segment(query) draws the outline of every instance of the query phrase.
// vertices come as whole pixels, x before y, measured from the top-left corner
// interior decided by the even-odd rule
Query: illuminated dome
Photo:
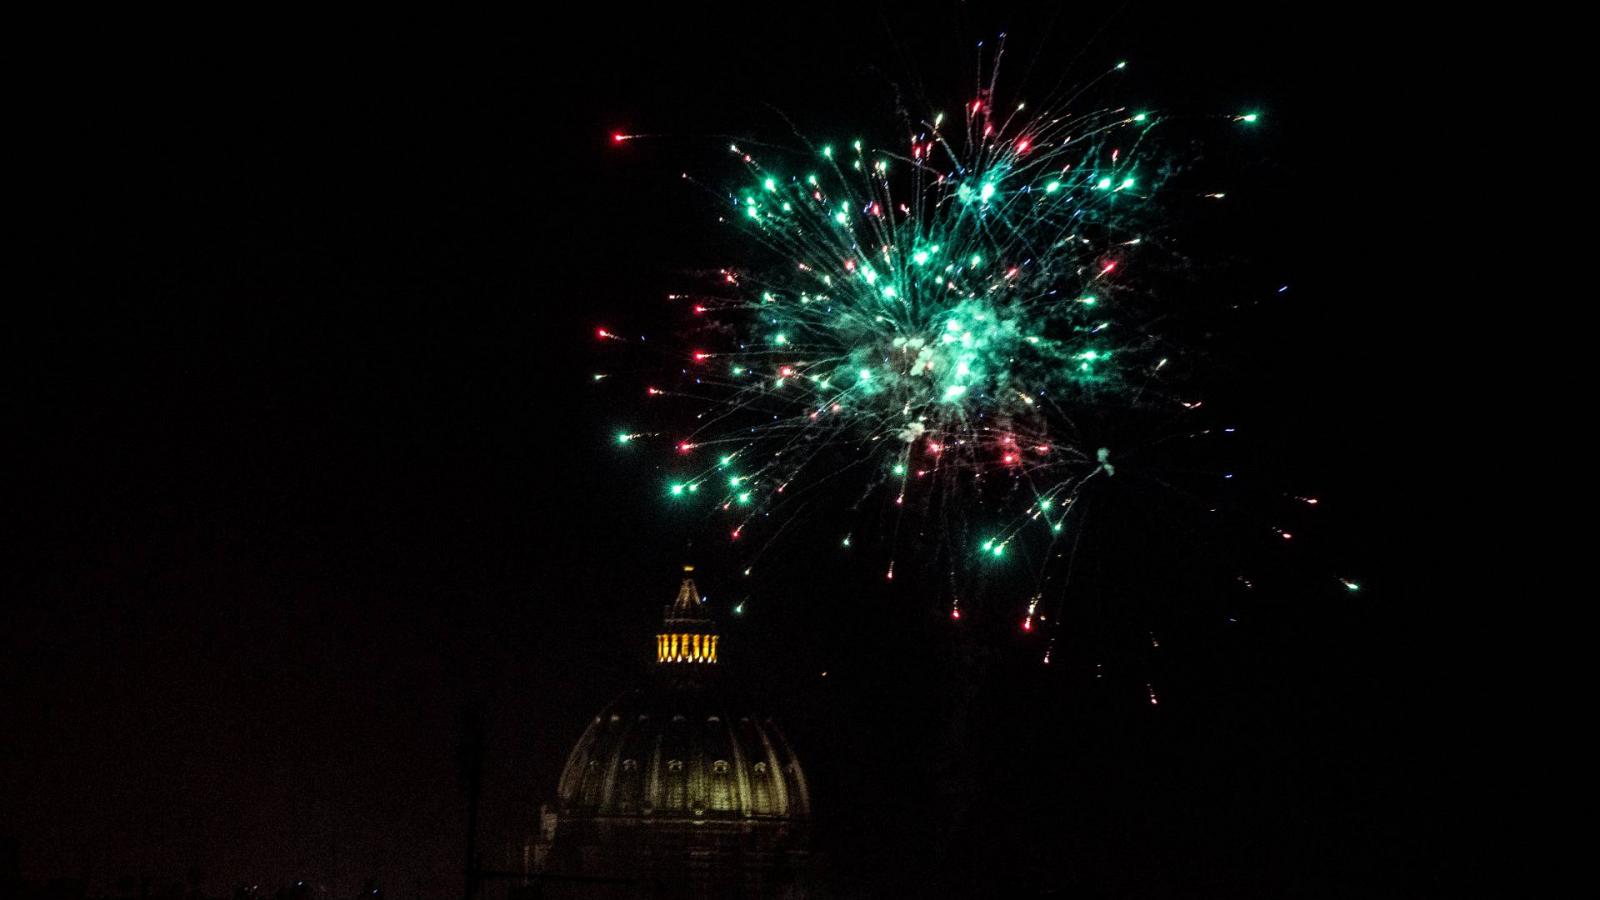
[[[572,875],[632,878],[694,890],[766,896],[779,887],[792,896],[805,862],[810,799],[806,777],[789,744],[773,720],[720,685],[719,635],[687,567],[677,597],[666,606],[653,651],[653,684],[626,692],[590,721],[568,757],[559,782],[554,807],[545,806],[534,854],[539,871]]]
[[[637,690],[625,694],[592,720],[569,756],[559,784],[558,799],[561,815],[677,817],[734,821],[759,820],[783,825],[809,816],[809,795],[804,775],[785,738],[769,718],[727,703],[716,691]]]

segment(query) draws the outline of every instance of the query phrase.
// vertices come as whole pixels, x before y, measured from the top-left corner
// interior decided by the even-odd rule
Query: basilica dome
[[[806,777],[783,732],[756,704],[722,684],[718,655],[721,638],[693,580],[688,566],[676,597],[665,608],[655,644],[650,683],[627,691],[590,720],[566,760],[553,803],[545,806],[534,851],[536,868],[544,873],[631,879],[650,884],[678,884],[700,895],[711,889],[726,895],[769,896],[776,885],[793,897],[806,865],[810,795]]]
[[[569,756],[559,785],[558,798],[562,814],[597,816],[655,816],[786,821],[809,817],[809,797],[805,777],[787,742],[773,720],[729,701],[721,690],[708,686],[695,688],[630,690],[593,719]]]

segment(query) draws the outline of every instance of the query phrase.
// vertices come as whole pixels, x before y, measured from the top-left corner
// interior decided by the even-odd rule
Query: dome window
[[[729,769],[729,765],[727,761],[723,760],[716,760],[713,764],[713,772],[719,774],[726,774]]]
[[[683,767],[683,761],[678,759],[668,760],[667,765],[668,771],[682,771]]]
[[[637,760],[633,759],[627,759],[622,761],[622,767],[623,771],[635,771],[637,768]]]

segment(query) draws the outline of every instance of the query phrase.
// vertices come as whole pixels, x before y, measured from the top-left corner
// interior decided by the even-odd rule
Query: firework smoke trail
[[[719,272],[715,291],[671,296],[703,328],[675,362],[685,375],[679,387],[649,386],[649,397],[696,402],[692,429],[672,437],[677,472],[666,488],[675,502],[703,503],[724,519],[727,538],[738,542],[760,527],[758,556],[800,507],[831,491],[853,495],[855,505],[881,494],[891,511],[890,546],[896,546],[908,505],[920,510],[918,533],[938,532],[951,557],[1002,556],[1030,528],[1056,541],[1088,482],[1115,476],[1123,449],[1098,446],[1075,425],[1074,411],[1143,406],[1194,408],[1165,384],[1174,351],[1157,326],[1168,312],[1138,273],[1163,265],[1161,187],[1169,167],[1147,140],[1161,117],[1134,108],[1029,113],[1024,103],[999,111],[992,78],[953,117],[938,112],[904,124],[904,143],[882,150],[859,140],[782,149],[735,139],[727,149],[744,173],[734,191],[713,190],[726,222],[755,244],[754,258]],[[1007,524],[973,538],[968,523],[949,520],[975,505],[999,505]],[[619,434],[621,443],[663,435]],[[1030,630],[1038,598],[1027,609]]]

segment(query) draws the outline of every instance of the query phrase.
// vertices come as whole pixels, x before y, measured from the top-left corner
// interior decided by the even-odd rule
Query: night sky
[[[74,23],[49,32],[28,95],[29,187],[44,199],[22,246],[51,272],[10,314],[4,391],[10,463],[2,536],[13,553],[0,648],[0,836],[15,842],[23,879],[84,878],[105,894],[122,878],[199,879],[209,895],[311,879],[346,897],[373,878],[393,897],[459,895],[465,809],[456,760],[466,712],[488,724],[482,836],[488,866],[529,833],[586,718],[642,676],[655,622],[688,561],[713,602],[752,597],[751,615],[723,623],[729,666],[770,698],[817,787],[818,843],[835,881],[877,891],[924,883],[1010,894],[1072,889],[1128,896],[1404,896],[1435,877],[1427,782],[1404,735],[1428,721],[1433,682],[1410,671],[1420,614],[1394,538],[1393,477],[1378,446],[1397,409],[1382,370],[1387,250],[1348,237],[1374,225],[1362,202],[1374,149],[1351,123],[1373,108],[1376,86],[1356,24],[1291,22],[1258,10],[1177,14],[1150,6],[976,10],[938,2],[906,12],[873,6],[676,14],[574,9],[539,23],[330,22],[301,18]],[[1185,110],[1264,110],[1254,141],[1210,146],[1242,199],[1207,239],[1238,262],[1224,286],[1248,306],[1215,337],[1226,399],[1246,432],[1235,463],[1260,483],[1324,498],[1316,519],[1289,520],[1307,547],[1266,551],[1159,505],[1105,521],[1084,580],[1104,632],[1077,642],[1047,671],[1010,618],[956,633],[914,575],[886,588],[872,550],[840,558],[832,528],[806,532],[752,584],[686,518],[663,508],[650,458],[613,446],[620,401],[594,387],[596,324],[655,321],[663,288],[684,272],[726,262],[705,198],[675,182],[682,167],[718,175],[720,135],[772,133],[777,108],[806,130],[890,128],[894,86],[957,104],[971,85],[975,42],[1010,32],[1012,96],[1129,59],[1127,93]],[[1168,639],[1159,660],[1127,649],[1154,623]],[[1264,582],[1250,597],[1224,587],[1237,564]],[[610,147],[614,130],[687,136]],[[1163,692],[1158,711],[1142,700],[1147,680]]]

